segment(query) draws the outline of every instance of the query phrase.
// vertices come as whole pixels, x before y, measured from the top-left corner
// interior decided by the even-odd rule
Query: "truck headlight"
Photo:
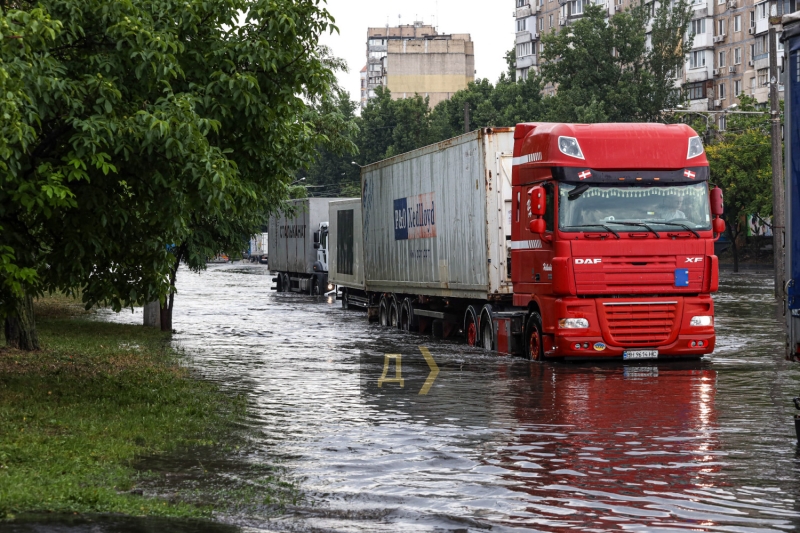
[[[704,151],[702,140],[697,136],[696,136],[689,139],[689,144],[687,156],[687,160],[701,155]]]
[[[581,318],[565,318],[559,320],[559,328],[566,329],[581,329],[589,327],[589,323],[587,319]]]
[[[709,326],[713,325],[713,316],[695,316],[691,318],[690,325],[693,326]]]

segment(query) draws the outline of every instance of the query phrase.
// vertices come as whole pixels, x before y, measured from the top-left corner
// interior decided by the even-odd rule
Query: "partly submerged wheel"
[[[465,312],[464,323],[464,332],[468,346],[477,346],[480,338],[478,328],[477,314],[473,306],[469,306]]]
[[[387,327],[390,325],[390,305],[386,298],[383,295],[380,300],[379,309],[379,321],[382,327]]]
[[[493,341],[493,332],[492,321],[484,315],[481,326],[481,336],[483,350],[490,351],[494,350]]]
[[[526,356],[533,361],[543,361],[542,338],[542,321],[539,312],[532,312],[528,318],[525,329],[525,344]]]
[[[291,280],[288,273],[283,273],[282,278],[283,292],[291,292]]]
[[[389,308],[390,326],[393,328],[399,328],[399,309],[395,298],[393,298],[390,304]]]
[[[342,296],[341,300],[342,304],[342,309],[347,310],[350,308],[348,291],[345,287],[342,291]]]

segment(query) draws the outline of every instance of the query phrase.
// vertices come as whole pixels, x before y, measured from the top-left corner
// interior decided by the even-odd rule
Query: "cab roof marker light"
[[[585,159],[577,139],[572,137],[560,136],[558,139],[559,150],[565,155],[583,160]]]
[[[696,136],[689,139],[689,146],[688,148],[687,159],[691,159],[700,155],[704,153],[703,145],[700,137]]]

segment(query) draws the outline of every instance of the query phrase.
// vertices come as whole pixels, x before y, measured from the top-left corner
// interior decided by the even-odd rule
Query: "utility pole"
[[[465,102],[464,107],[464,133],[468,133],[471,131],[470,128],[470,107],[469,102]]]
[[[774,25],[769,27],[770,98],[771,130],[772,152],[773,205],[773,217],[772,221],[775,280],[775,297],[780,306],[778,310],[778,319],[783,322],[785,309],[785,189],[783,167],[783,142],[781,134],[781,121],[779,97],[779,78],[777,62],[777,49],[776,30]]]

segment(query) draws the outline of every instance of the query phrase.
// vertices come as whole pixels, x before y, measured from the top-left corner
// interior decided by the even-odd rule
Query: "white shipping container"
[[[329,271],[328,278],[329,282],[338,286],[359,289],[365,289],[363,263],[363,243],[361,199],[356,198],[329,202]]]
[[[329,198],[309,198],[298,200],[293,200],[288,203],[295,208],[294,216],[288,216],[283,213],[278,213],[270,217],[269,224],[269,237],[268,248],[269,266],[271,271],[304,274],[314,274],[313,266],[317,259],[317,251],[314,247],[314,233],[320,230],[320,223],[327,223]]]
[[[508,270],[511,227],[511,172],[513,149],[513,128],[489,128],[476,131],[367,166],[362,171],[362,187],[365,279],[368,291],[485,299],[492,294],[512,294],[512,287]]]

